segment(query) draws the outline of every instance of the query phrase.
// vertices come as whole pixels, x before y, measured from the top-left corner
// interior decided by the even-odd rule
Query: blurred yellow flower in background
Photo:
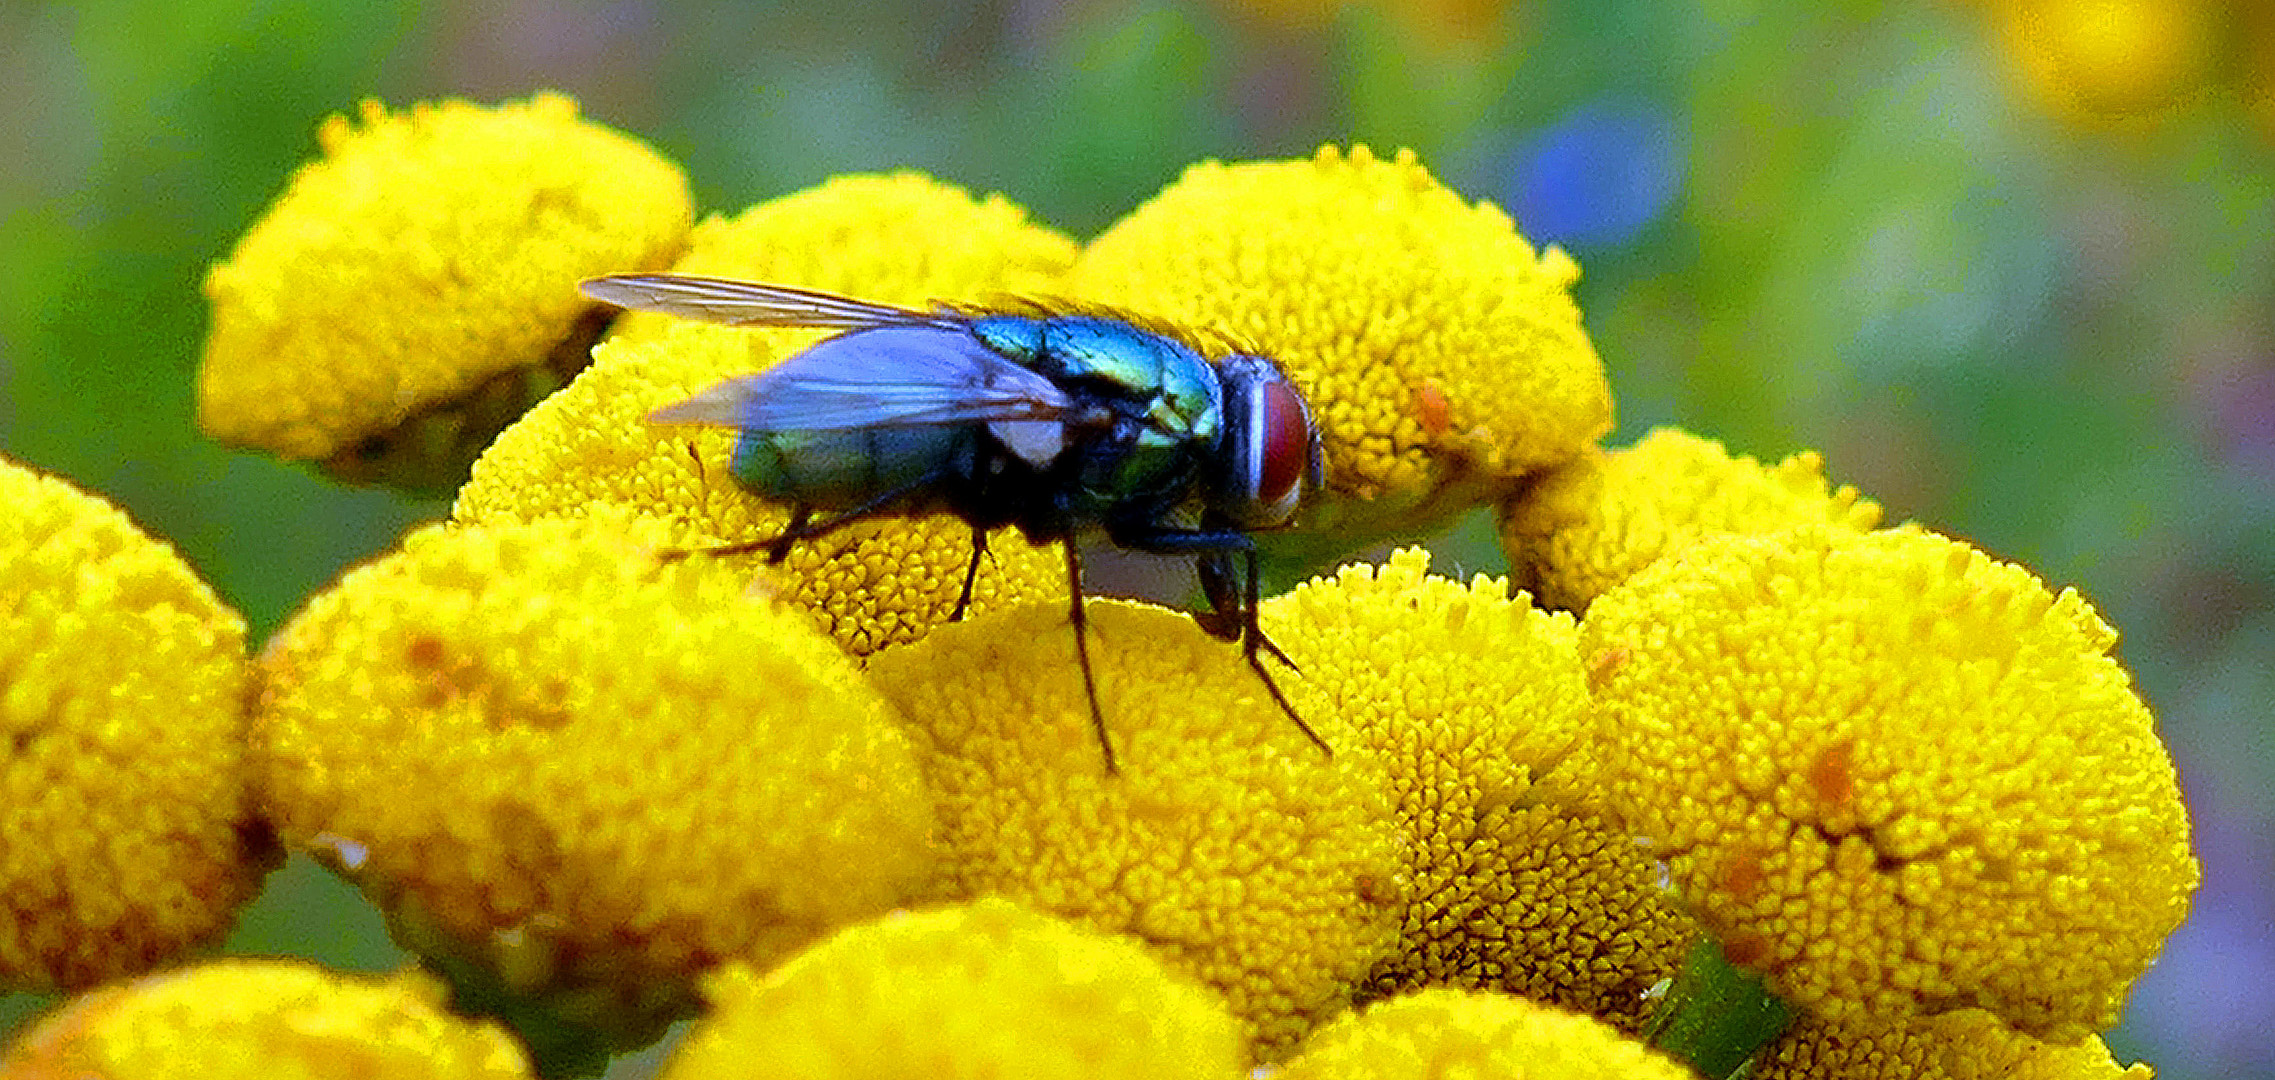
[[[295,960],[220,960],[103,987],[79,997],[20,1034],[0,1062],[0,1080],[176,1080],[317,1080],[351,1076],[361,1080],[521,1080],[535,1076],[517,1040],[495,1025],[464,1020],[445,1010],[441,985],[411,972],[387,978],[337,974]]]
[[[247,666],[243,624],[169,545],[145,535],[117,508],[62,481],[0,459],[0,734],[0,984],[1,989],[76,988],[143,971],[223,935],[272,865],[273,847],[247,805],[244,751]]]
[[[846,928],[764,975],[731,963],[705,983],[713,1008],[664,1067],[664,1080],[741,1076],[802,1080],[985,1080],[998,1077],[1081,1080],[1234,1080],[1243,1056],[1239,1026],[1214,993],[1167,969],[1131,938],[1097,933],[997,898],[935,911],[894,914]]]
[[[662,267],[680,251],[691,223],[691,198],[681,169],[630,137],[580,118],[573,99],[542,93],[527,101],[490,108],[454,100],[391,114],[375,101],[363,104],[358,124],[335,114],[318,131],[324,157],[306,165],[205,281],[213,312],[199,383],[199,426],[222,442],[321,463],[342,478],[447,492],[463,480],[469,461],[505,424],[581,369],[600,322],[574,284],[597,273]]]
[[[365,889],[414,951],[475,969],[583,1024],[637,1038],[691,1005],[693,977],[725,958],[768,964],[835,927],[905,903],[930,873],[932,812],[906,736],[845,656],[794,610],[749,594],[746,569],[708,560],[659,561],[660,527],[597,518],[471,528],[430,527],[313,600],[265,649],[254,742],[263,809],[289,843],[318,855]]]
[[[1596,601],[1580,630],[1600,709],[1607,801],[1667,859],[1676,886],[1738,965],[1767,973],[1773,990],[1804,1011],[1845,1023],[1980,1006],[2025,1033],[2067,1042],[2114,1023],[2123,994],[2183,917],[2199,876],[2172,766],[2126,673],[2108,654],[2116,635],[2073,590],[2055,596],[2027,572],[1940,536],[1908,529],[1859,534],[1819,525],[1769,536],[1706,539],[1644,570]]]

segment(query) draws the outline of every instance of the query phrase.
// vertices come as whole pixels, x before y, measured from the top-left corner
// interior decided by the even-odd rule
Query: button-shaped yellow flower
[[[1345,1017],[1317,1033],[1275,1077],[1279,1080],[1601,1080],[1692,1080],[1689,1069],[1631,1039],[1599,1020],[1506,994],[1437,989],[1392,998]]]
[[[1835,1021],[1982,1007],[2029,1034],[2069,1041],[2114,1022],[2123,994],[2183,916],[2199,877],[2171,764],[2126,673],[2108,654],[2116,635],[2073,590],[2056,595],[2020,567],[1997,562],[1957,541],[1910,529],[1862,534],[1820,526],[1770,536],[1710,538],[1648,568],[1597,600],[1581,628],[1581,646],[1595,680],[1610,802],[1669,862],[1674,882],[1737,964],[1757,970],[1791,1003]]]
[[[0,744],[0,985],[2,989],[77,988],[145,969],[222,934],[267,871],[269,850],[249,819],[243,746],[248,675],[242,618],[222,604],[172,548],[143,534],[119,509],[58,480],[0,460]]]
[[[1409,151],[1383,161],[1361,146],[1344,153],[1328,146],[1308,160],[1198,165],[1088,245],[1069,280],[1080,295],[1214,331],[1276,360],[1307,398],[1321,430],[1329,494],[1304,509],[1305,532],[1273,538],[1276,544],[1351,545],[1368,535],[1421,528],[1448,513],[1497,497],[1527,473],[1571,459],[1611,428],[1609,385],[1570,295],[1579,267],[1558,248],[1536,253],[1502,210],[1465,201],[1434,179]]]
[[[691,197],[679,168],[634,139],[580,118],[572,99],[543,93],[526,102],[488,108],[454,100],[391,114],[374,101],[363,105],[360,124],[334,115],[318,131],[323,157],[298,171],[285,191],[205,280],[214,311],[200,378],[200,425],[223,442],[319,462],[345,477],[448,491],[498,429],[581,368],[599,323],[576,283],[595,274],[662,267],[681,251],[691,220]]]
[[[1755,1080],[2152,1080],[2154,1072],[2146,1064],[2118,1065],[2100,1037],[2090,1035],[2070,1045],[2049,1044],[2019,1033],[1981,1009],[1968,1009],[1897,1024],[1840,1025],[1807,1016],[1762,1050],[1747,1072]]]
[[[648,413],[786,359],[824,335],[812,330],[752,330],[653,316],[625,316],[622,330],[595,350],[593,368],[504,433],[477,465],[453,512],[460,522],[479,523],[627,512],[670,522],[679,547],[696,550],[772,538],[788,523],[789,509],[744,492],[728,472],[735,438],[730,431],[649,423]],[[977,200],[957,188],[913,174],[842,178],[700,228],[697,246],[678,270],[852,293],[867,299],[922,307],[932,299],[979,299],[1006,289],[1030,288],[1072,259],[1071,243],[999,199]],[[841,645],[859,654],[916,638],[954,612],[971,558],[970,526],[949,515],[869,521],[793,547],[775,580],[784,598],[809,610]],[[1064,554],[1036,547],[1010,529],[992,534],[974,587],[974,611],[1009,600],[1065,597]],[[747,568],[764,563],[763,553],[734,560]]]
[[[1404,903],[1399,850],[1379,769],[1365,752],[1322,754],[1275,705],[1237,647],[1208,637],[1183,613],[1126,602],[1093,600],[1087,608],[1098,699],[1121,772],[1109,775],[1090,720],[1065,607],[1050,603],[1008,609],[937,630],[922,641],[872,657],[871,676],[912,726],[942,818],[941,899],[1001,895],[1099,929],[1134,934],[1167,963],[1222,992],[1266,1059],[1278,1055],[1316,1021],[1341,1009],[1360,979],[1390,944]],[[1327,715],[1307,718],[1331,744],[1348,744],[1349,731]]]
[[[705,983],[713,1008],[661,1073],[668,1080],[748,1075],[793,1080],[986,1080],[1002,1076],[1052,1080],[1234,1080],[1241,1064],[1240,1028],[1214,993],[1166,969],[1132,939],[1090,931],[998,899],[916,914],[898,913],[845,929],[761,977],[742,964],[728,965]]]
[[[1468,585],[1428,574],[1428,553],[1415,547],[1394,553],[1385,567],[1352,565],[1264,604],[1263,625],[1305,673],[1289,682],[1290,697],[1306,715],[1337,716],[1353,731],[1350,749],[1373,752],[1384,761],[1400,825],[1408,837],[1412,891],[1397,950],[1371,973],[1365,993],[1375,997],[1432,986],[1498,989],[1631,1024],[1641,1015],[1644,991],[1674,970],[1693,927],[1661,888],[1652,862],[1592,805],[1593,767],[1582,746],[1590,704],[1571,616],[1537,611],[1503,581],[1480,575]]]
[[[767,964],[835,927],[902,904],[928,873],[931,813],[907,738],[846,656],[794,611],[750,594],[747,574],[712,560],[659,560],[660,530],[603,519],[418,531],[394,554],[352,572],[281,630],[260,661],[266,680],[253,734],[265,808],[286,840],[329,861],[373,896],[414,949],[480,967],[531,1001],[557,1000],[580,1021],[633,1032],[692,1000],[692,976],[725,957]]]
[[[1706,536],[1728,533],[1766,533],[1819,522],[1862,531],[1877,525],[1881,508],[1848,485],[1830,490],[1818,453],[1804,450],[1768,467],[1749,456],[1732,457],[1720,443],[1671,428],[1657,428],[1632,447],[1592,452],[1550,473],[1504,509],[1501,536],[1517,582],[1553,608],[1583,612],[1594,598],[1661,556]]]
[[[337,974],[298,961],[224,960],[102,988],[76,999],[23,1033],[0,1062],[0,1080],[176,1080],[317,1080],[348,1075],[364,1080],[523,1080],[534,1075],[517,1041],[495,1025],[466,1021],[446,1011],[440,985],[411,973],[383,979]]]
[[[917,171],[837,176],[815,187],[763,203],[731,218],[713,216],[695,226],[687,250],[671,268],[672,273],[739,279],[853,296],[922,310],[936,301],[1047,294],[1057,291],[1078,250],[1071,237],[1032,221],[1024,209],[999,194],[978,197]],[[667,315],[626,313],[611,326],[611,337],[640,337],[682,320]],[[752,331],[713,327],[713,331],[747,338]],[[816,334],[781,334],[810,341]]]

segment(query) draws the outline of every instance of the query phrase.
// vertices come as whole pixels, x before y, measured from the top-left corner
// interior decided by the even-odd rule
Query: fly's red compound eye
[[[1260,407],[1256,501],[1265,506],[1291,508],[1298,487],[1309,470],[1312,436],[1310,420],[1305,405],[1291,386],[1281,382],[1268,382],[1258,386]]]

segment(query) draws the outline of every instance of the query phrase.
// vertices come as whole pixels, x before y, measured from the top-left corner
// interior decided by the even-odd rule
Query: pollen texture
[[[1767,536],[1707,539],[1640,572],[1598,600],[1581,626],[1581,648],[1593,675],[1608,763],[1604,788],[1613,808],[1667,857],[1675,885],[1737,964],[1766,973],[1774,989],[1801,1009],[1841,1023],[1981,1007],[2031,1036],[2069,1041],[2114,1023],[2124,992],[2183,916],[2200,875],[2171,763],[2127,674],[2109,654],[2116,635],[2074,590],[2055,594],[2024,570],[1937,535],[1909,529],[1862,534],[1820,526]]]

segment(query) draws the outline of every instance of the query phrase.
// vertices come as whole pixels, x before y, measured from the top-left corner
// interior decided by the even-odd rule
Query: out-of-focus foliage
[[[1503,205],[1534,243],[1564,245],[1584,268],[1577,297],[1618,402],[1614,446],[1673,422],[1767,461],[1810,447],[1898,521],[1920,518],[2087,593],[2109,617],[2188,787],[2206,879],[2192,916],[2139,987],[2111,1048],[2180,1080],[2275,1071],[2275,1007],[2256,989],[2275,952],[2275,499],[2275,18],[2211,0],[1842,0],[1828,5],[1682,0],[1517,3],[921,3],[851,0],[825,6],[487,0],[379,6],[320,0],[116,0],[0,6],[0,252],[0,452],[103,493],[179,548],[263,637],[322,583],[444,507],[353,489],[200,439],[192,422],[203,274],[314,149],[318,120],[363,99],[512,98],[553,87],[687,167],[700,207],[729,213],[844,172],[912,166],[980,191],[1006,190],[1045,221],[1086,238],[1200,158],[1302,157],[1325,141],[1413,147],[1454,190]],[[393,954],[361,902],[297,864],[247,916],[233,949],[294,952],[348,967],[383,966]],[[1438,543],[1443,565],[1500,571],[1490,526],[1472,519]]]

